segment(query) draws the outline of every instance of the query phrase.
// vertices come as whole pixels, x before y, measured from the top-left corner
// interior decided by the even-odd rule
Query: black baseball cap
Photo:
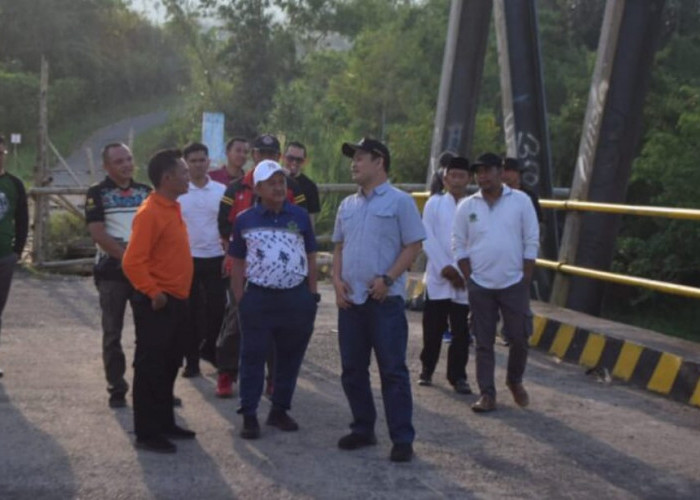
[[[439,167],[446,168],[450,162],[453,158],[458,156],[458,153],[450,150],[445,150],[439,155],[438,159],[438,163]]]
[[[493,153],[484,153],[478,157],[476,161],[471,165],[471,170],[474,171],[480,166],[490,166],[501,167],[503,166],[503,162],[502,158],[498,155]]]
[[[351,158],[353,157],[356,151],[360,150],[375,154],[382,157],[384,160],[384,168],[388,171],[390,164],[390,153],[387,147],[381,142],[377,140],[365,137],[356,144],[350,143],[343,143],[342,148],[342,152],[344,156]]]
[[[470,171],[470,164],[468,159],[464,157],[454,156],[449,162],[446,167],[447,172],[452,169],[457,169],[461,170]]]
[[[274,135],[268,134],[264,134],[259,136],[254,140],[253,145],[253,149],[256,149],[260,151],[266,151],[276,153],[280,153],[281,149],[279,140]]]
[[[506,157],[503,161],[503,166],[505,170],[513,170],[521,172],[525,169],[519,159],[511,157]]]

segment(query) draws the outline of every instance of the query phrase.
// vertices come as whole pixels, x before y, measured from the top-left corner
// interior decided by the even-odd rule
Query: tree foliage
[[[0,0],[0,82],[3,112],[0,116],[0,131],[20,132],[31,135],[36,125],[38,77],[41,57],[46,56],[50,66],[50,119],[55,126],[63,120],[74,120],[87,110],[113,106],[130,99],[144,100],[149,97],[171,93],[187,82],[187,74],[178,50],[177,38],[163,28],[155,26],[129,9],[127,2],[115,0]]]

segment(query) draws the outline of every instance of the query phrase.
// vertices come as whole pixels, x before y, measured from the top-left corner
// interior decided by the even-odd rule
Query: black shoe
[[[355,433],[351,433],[347,435],[342,437],[338,442],[338,448],[345,450],[353,450],[367,446],[376,445],[377,441],[374,434],[367,435],[363,435]]]
[[[181,398],[173,396],[173,407],[182,407],[182,402]]]
[[[244,439],[258,439],[260,436],[260,427],[256,415],[243,415],[243,427],[239,435]]]
[[[172,439],[194,439],[196,435],[196,432],[181,427],[175,424],[170,428],[163,432],[166,437]]]
[[[413,449],[411,443],[397,443],[393,445],[390,455],[390,460],[393,462],[408,462],[412,460],[413,454]]]
[[[454,391],[460,394],[468,395],[473,393],[472,389],[466,379],[458,379],[453,385]]]
[[[200,376],[201,374],[199,367],[195,366],[186,366],[184,370],[183,369],[182,377],[185,378],[192,378]]]
[[[299,426],[295,420],[287,414],[285,410],[280,410],[272,409],[269,414],[266,423],[266,425],[277,427],[280,430],[289,432],[298,430]]]
[[[177,447],[167,439],[161,436],[156,436],[143,439],[137,438],[135,444],[136,448],[152,452],[168,454],[175,453],[177,449]]]
[[[126,397],[125,399],[125,394],[119,393],[115,393],[110,395],[108,404],[110,408],[122,408],[127,406]]]
[[[423,386],[431,386],[432,384],[432,376],[421,373],[420,377],[419,375],[418,385]]]

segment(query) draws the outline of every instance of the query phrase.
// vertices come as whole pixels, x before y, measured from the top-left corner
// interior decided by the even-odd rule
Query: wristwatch
[[[387,287],[391,287],[394,283],[394,279],[393,279],[389,276],[386,274],[382,274],[381,277],[384,283]]]

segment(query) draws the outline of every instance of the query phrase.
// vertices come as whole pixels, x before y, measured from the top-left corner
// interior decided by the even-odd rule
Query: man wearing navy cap
[[[375,431],[376,411],[370,385],[369,370],[371,353],[374,349],[380,374],[386,419],[393,444],[390,459],[397,462],[410,461],[413,455],[412,443],[415,436],[412,420],[412,396],[406,360],[408,329],[404,308],[405,273],[419,253],[425,234],[418,210],[412,198],[389,184],[390,153],[386,146],[377,140],[366,138],[356,144],[344,143],[341,152],[352,159],[351,170],[352,177],[359,187],[358,192],[344,199],[338,210],[332,240],[335,244],[333,263],[333,280],[339,313],[338,322],[340,352],[342,364],[342,384],[352,412],[351,433],[338,440],[339,449],[350,450],[376,444]]]
[[[275,350],[274,391],[271,397],[272,405],[266,424],[284,431],[297,431],[299,426],[288,414],[299,371],[313,328],[319,296],[317,292],[316,273],[316,242],[308,212],[287,201],[287,175],[276,161],[266,160],[257,165],[253,177],[255,193],[259,199],[255,206],[241,213],[236,217],[228,253],[233,257],[231,289],[239,309],[241,334],[240,379],[240,412],[245,419],[240,435],[245,439],[256,439],[261,435],[257,418],[257,409],[263,389],[265,361],[272,345]]]
[[[531,331],[531,318],[529,314],[529,288],[539,244],[539,229],[534,208],[527,195],[502,183],[502,160],[497,154],[485,153],[472,166],[480,190],[458,204],[453,227],[453,246],[460,270],[466,279],[472,317],[472,330],[476,340],[476,362],[477,380],[481,395],[471,409],[476,412],[495,411],[496,404],[494,344],[499,310],[503,320],[509,343],[509,352],[506,383],[517,405],[523,407],[528,405],[529,397],[522,383],[528,352],[528,336]]]

